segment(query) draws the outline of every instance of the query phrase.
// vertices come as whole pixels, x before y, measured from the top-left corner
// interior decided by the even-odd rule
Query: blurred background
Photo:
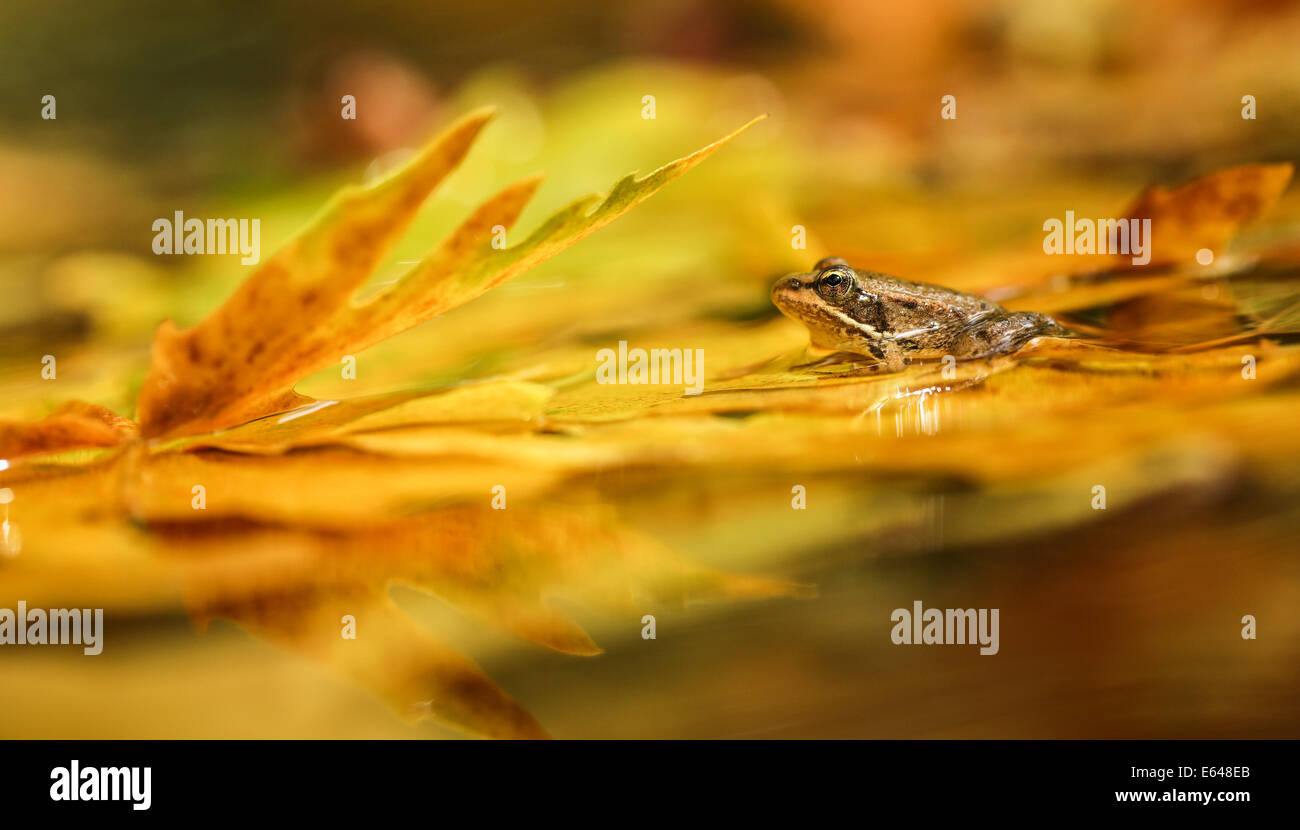
[[[236,257],[155,257],[150,250],[155,217],[260,217],[264,261],[344,183],[377,179],[464,111],[491,103],[501,112],[373,282],[392,281],[465,213],[504,184],[539,170],[548,178],[520,223],[526,231],[568,201],[691,152],[763,112],[769,118],[620,221],[488,296],[372,349],[353,383],[327,371],[299,386],[311,396],[352,396],[506,373],[536,359],[537,350],[706,324],[774,331],[772,352],[800,345],[767,300],[771,281],[832,252],[866,268],[988,293],[1049,280],[1063,266],[1041,252],[1044,218],[1114,215],[1149,183],[1174,184],[1227,165],[1300,158],[1300,4],[1268,0],[1227,3],[1111,0],[869,3],[850,0],[665,0],[653,3],[226,0],[219,2],[8,0],[0,10],[0,292],[0,416],[36,418],[71,396],[131,414],[158,321],[197,322],[249,273]],[[1086,464],[1011,483],[823,469],[807,480],[836,494],[811,527],[772,516],[788,500],[790,471],[613,473],[587,482],[586,498],[618,506],[621,519],[705,564],[817,584],[820,597],[664,612],[657,641],[642,641],[638,623],[576,615],[608,653],[584,660],[523,646],[466,621],[428,597],[398,588],[397,604],[457,645],[559,737],[1300,737],[1300,567],[1294,535],[1300,474],[1294,445],[1263,443],[1282,432],[1222,419],[1214,440],[1186,431],[1162,443],[1099,458],[1129,494],[1102,515],[1067,499],[1093,480]],[[7,737],[405,737],[454,735],[432,724],[409,728],[363,690],[222,624],[200,635],[176,600],[126,615],[95,662],[31,649],[0,654],[0,732]],[[966,648],[901,648],[889,644],[889,612],[920,598],[930,607],[1001,607],[1002,653],[990,658]],[[1244,229],[1241,250],[1270,250],[1288,264],[1268,286],[1290,302],[1300,241],[1300,198],[1290,191],[1265,222]],[[1104,423],[1108,402],[1055,414],[1062,446],[1078,423]],[[1001,437],[961,446],[990,460],[1027,451]],[[61,355],[58,390],[30,368],[53,351]],[[1241,640],[1240,617],[1261,618],[1259,640]],[[356,96],[357,120],[340,118],[343,95]],[[42,95],[56,96],[57,119],[41,119]],[[956,96],[956,120],[939,118],[944,95]],[[1257,119],[1241,118],[1243,95],[1256,98]],[[791,247],[793,227],[807,229],[806,249]]]

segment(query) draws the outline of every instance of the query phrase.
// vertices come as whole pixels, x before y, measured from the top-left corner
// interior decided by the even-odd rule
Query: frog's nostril
[[[790,278],[787,283],[787,287],[791,290],[797,290],[801,288],[802,284],[797,278]]]

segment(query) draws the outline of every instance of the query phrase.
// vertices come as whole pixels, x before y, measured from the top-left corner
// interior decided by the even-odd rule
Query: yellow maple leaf
[[[502,248],[492,246],[494,227],[511,228],[541,181],[536,175],[510,185],[475,210],[468,219],[391,288],[359,304],[353,302],[357,292],[408,225],[428,195],[462,160],[493,111],[484,109],[462,118],[396,174],[370,187],[345,189],[304,231],[250,277],[222,307],[191,329],[177,330],[169,320],[157,331],[149,373],[140,394],[137,416],[144,437],[192,434],[235,425],[307,402],[291,388],[298,379],[483,294],[604,226],[704,159],[755,121],[706,147],[639,178],[632,173],[620,180],[603,200],[595,194],[578,199],[556,213],[519,245]]]

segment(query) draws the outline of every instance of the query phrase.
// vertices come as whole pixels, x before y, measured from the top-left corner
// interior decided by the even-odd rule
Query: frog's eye
[[[836,266],[823,271],[817,281],[816,287],[819,294],[829,300],[838,300],[846,296],[852,289],[854,285],[854,277],[850,270],[841,266]]]

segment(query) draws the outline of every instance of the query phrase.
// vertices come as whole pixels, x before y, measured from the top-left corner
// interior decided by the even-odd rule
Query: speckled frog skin
[[[872,358],[877,370],[898,372],[914,360],[939,359],[949,354],[958,360],[974,360],[1014,351],[1034,337],[1045,335],[1063,336],[1067,334],[1051,317],[1037,312],[1009,311],[984,298],[929,284],[917,283],[878,273],[853,269],[844,259],[829,257],[818,262],[813,271],[783,278],[772,287],[771,297],[778,310],[809,328],[813,347]]]

